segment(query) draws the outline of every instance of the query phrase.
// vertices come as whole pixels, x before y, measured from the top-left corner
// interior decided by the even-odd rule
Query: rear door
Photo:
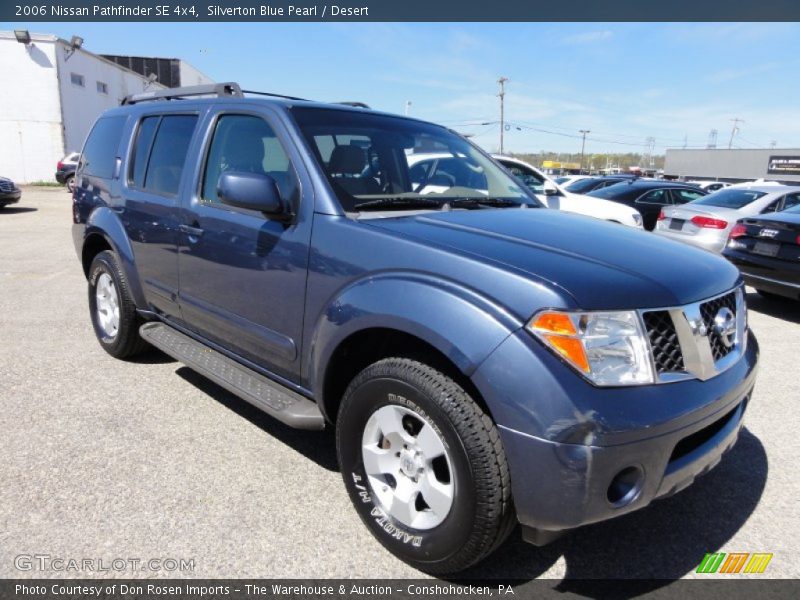
[[[644,227],[648,230],[654,230],[656,222],[661,211],[664,207],[672,203],[671,197],[667,188],[660,188],[651,190],[643,194],[636,199],[634,207],[642,214]]]
[[[178,112],[174,113],[145,114],[136,123],[132,147],[129,153],[123,187],[125,202],[122,218],[132,245],[140,278],[147,302],[153,310],[175,318],[180,318],[178,302],[178,269],[179,215],[181,195],[187,193],[187,186],[182,184],[188,152],[199,117],[198,112]]]
[[[206,132],[194,178],[193,192],[185,201],[182,213],[179,266],[181,312],[190,329],[257,365],[291,381],[298,379],[313,206],[313,189],[298,152],[289,138],[287,129],[269,107],[254,107],[243,110],[242,106],[221,104],[209,113],[204,128]],[[222,204],[217,193],[217,183],[221,174],[228,170],[265,174],[274,178],[284,201],[292,204],[296,217],[290,224],[273,220],[258,212]]]

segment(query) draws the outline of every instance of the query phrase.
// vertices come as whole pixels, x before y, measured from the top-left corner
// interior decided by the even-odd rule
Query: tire
[[[66,178],[66,179],[64,183],[66,189],[70,194],[74,193],[75,179],[75,175],[71,175]]]
[[[776,302],[788,302],[790,299],[783,296],[766,291],[761,289],[755,288],[757,293],[762,297],[768,300]]]
[[[146,348],[147,344],[139,335],[139,327],[141,323],[130,295],[126,279],[115,254],[110,251],[101,251],[92,261],[89,272],[88,295],[91,318],[96,337],[105,351],[116,358],[123,359],[132,357]]]
[[[516,524],[511,498],[509,470],[498,431],[491,419],[455,381],[433,368],[415,360],[403,358],[387,358],[367,367],[350,384],[344,395],[337,420],[337,453],[345,486],[359,515],[372,534],[393,554],[421,571],[439,575],[457,573],[475,564],[493,552],[506,538]]]

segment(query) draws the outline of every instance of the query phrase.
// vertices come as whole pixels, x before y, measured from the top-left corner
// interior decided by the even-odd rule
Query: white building
[[[118,105],[125,96],[148,89],[157,89],[165,87],[140,74],[55,36],[43,34],[31,34],[29,43],[19,42],[13,32],[0,32],[0,71],[4,78],[4,84],[0,89],[0,175],[8,177],[19,183],[53,180],[57,162],[68,152],[79,151],[94,121],[104,110]],[[180,69],[191,75],[185,84],[212,83],[210,79],[189,65]]]

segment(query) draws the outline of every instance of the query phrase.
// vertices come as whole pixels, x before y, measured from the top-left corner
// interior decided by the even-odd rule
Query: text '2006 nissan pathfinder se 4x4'
[[[511,174],[460,135],[436,125],[357,107],[243,93],[236,83],[161,91],[132,97],[98,118],[83,148],[74,197],[74,240],[88,280],[91,319],[99,342],[110,355],[127,359],[150,343],[288,425],[309,429],[336,428],[338,460],[345,485],[362,521],[389,551],[423,571],[439,574],[461,571],[494,551],[519,521],[525,538],[539,545],[570,529],[630,512],[681,489],[714,466],[735,441],[754,385],[758,348],[747,326],[742,279],[734,266],[709,253],[618,225],[546,209]],[[410,157],[423,152],[449,156],[416,169]]]

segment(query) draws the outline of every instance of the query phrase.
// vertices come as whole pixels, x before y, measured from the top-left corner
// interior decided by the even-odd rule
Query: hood
[[[713,254],[682,243],[661,238],[650,233],[590,218],[544,209],[496,209],[426,213],[398,218],[371,219],[369,225],[498,265],[562,292],[567,291],[579,309],[631,309],[675,306],[703,299],[731,289],[740,279],[738,270],[727,261]]]

